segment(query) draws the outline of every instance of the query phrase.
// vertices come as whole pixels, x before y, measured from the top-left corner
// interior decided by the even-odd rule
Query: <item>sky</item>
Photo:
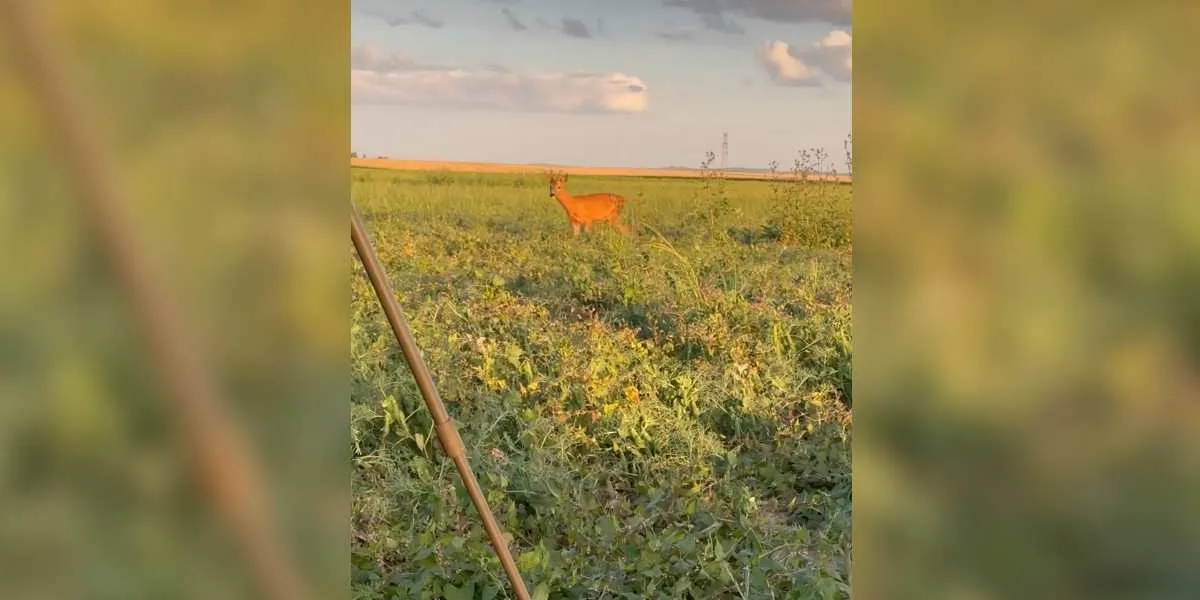
[[[720,154],[722,133],[729,133],[729,167],[766,168],[772,160],[789,169],[801,149],[825,148],[837,168],[844,169],[844,144],[852,129],[850,0],[351,0],[351,50],[352,150],[366,155],[415,160],[638,167],[699,166],[708,151]]]

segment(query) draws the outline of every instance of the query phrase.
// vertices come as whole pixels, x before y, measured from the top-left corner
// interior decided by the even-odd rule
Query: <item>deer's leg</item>
[[[587,222],[583,224],[583,228],[584,232],[589,233],[591,232],[592,222]]]
[[[577,222],[572,222],[571,224],[573,232],[574,237],[578,237],[580,235],[580,231],[581,225]]]

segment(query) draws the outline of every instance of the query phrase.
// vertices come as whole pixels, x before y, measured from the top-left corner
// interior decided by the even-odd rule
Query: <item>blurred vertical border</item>
[[[1200,599],[1200,70],[1194,64],[1200,32],[1200,3],[1171,1],[1144,3],[1047,1],[1040,3],[857,0],[855,8],[855,91],[855,499],[853,587],[855,599]]]
[[[107,3],[0,0],[0,390],[0,598],[338,598],[349,594],[348,364],[349,186],[348,3],[119,1]]]

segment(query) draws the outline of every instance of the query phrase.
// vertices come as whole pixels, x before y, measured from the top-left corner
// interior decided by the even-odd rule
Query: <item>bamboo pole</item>
[[[434,422],[439,441],[443,450],[453,461],[468,493],[483,522],[488,537],[519,600],[529,600],[530,596],[512,557],[510,550],[467,460],[463,443],[441,400],[430,372],[419,352],[416,342],[398,305],[392,288],[370,241],[358,210],[351,201],[352,239],[357,252],[415,380]]]

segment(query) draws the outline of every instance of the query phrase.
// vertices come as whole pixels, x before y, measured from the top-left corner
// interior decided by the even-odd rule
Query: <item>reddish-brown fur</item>
[[[606,193],[599,193],[574,196],[567,191],[565,185],[567,178],[566,173],[551,173],[549,177],[550,195],[558,201],[563,208],[572,227],[574,235],[578,238],[581,228],[589,233],[593,222],[606,222],[623,233],[628,234],[631,230],[619,220],[625,204],[625,198],[621,195]]]

